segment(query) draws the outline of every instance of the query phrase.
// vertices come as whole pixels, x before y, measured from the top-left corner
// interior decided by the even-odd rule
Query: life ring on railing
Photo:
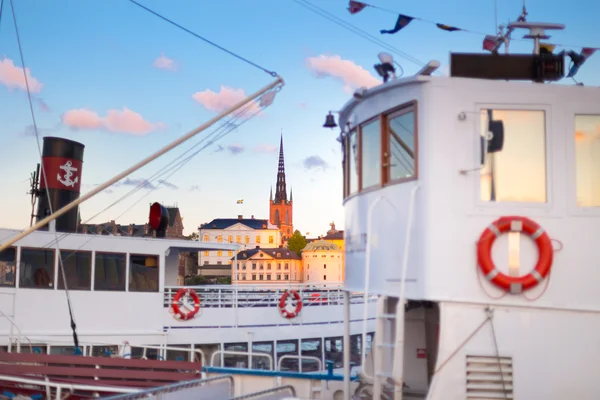
[[[190,289],[180,289],[177,293],[173,299],[172,304],[172,310],[176,319],[181,320],[188,320],[192,318],[199,312],[200,306],[200,298],[194,290]],[[194,306],[190,311],[184,312],[182,307],[180,307],[179,302],[184,296],[189,297],[193,300]],[[183,306],[186,308],[190,308]]]
[[[495,221],[484,230],[480,237],[477,247],[477,254],[478,264],[483,274],[493,284],[512,293],[519,293],[534,287],[543,281],[549,273],[552,265],[554,249],[550,238],[541,226],[532,220],[526,217],[516,216],[504,216]],[[517,277],[511,277],[499,271],[493,262],[491,254],[493,244],[497,237],[508,231],[519,232],[524,232],[536,243],[539,253],[538,261],[533,270],[528,275]]]
[[[282,296],[279,303],[279,310],[282,316],[286,318],[291,319],[297,317],[302,309],[303,306],[301,297],[297,291],[293,290],[286,290]],[[294,299],[291,299],[292,306],[294,306],[294,311],[288,311],[288,301],[290,295],[292,295]]]

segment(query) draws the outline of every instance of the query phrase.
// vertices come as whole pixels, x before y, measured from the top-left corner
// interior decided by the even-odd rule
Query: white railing
[[[281,297],[286,290],[296,290],[301,297],[304,307],[320,306],[343,305],[343,288],[339,285],[332,286],[296,285],[282,285],[254,286],[243,284],[236,287],[229,285],[189,286],[165,286],[163,307],[167,308],[171,306],[174,297],[180,289],[193,289],[201,299],[201,308],[225,308],[278,307]],[[364,304],[364,295],[359,292],[350,293],[350,304]],[[376,300],[377,295],[370,295],[368,301],[372,302]]]
[[[299,364],[299,371],[302,372],[302,360],[308,360],[317,361],[319,366],[318,371],[322,371],[323,370],[322,366],[322,362],[319,358],[312,356],[305,356],[289,355],[285,355],[281,357],[280,356],[278,363],[278,371],[282,371],[281,370],[282,363],[284,359],[297,359],[300,361]]]
[[[266,353],[258,352],[248,352],[236,351],[218,350],[212,354],[211,359],[211,367],[215,367],[214,363],[216,355],[239,355],[247,357],[260,357],[267,358],[269,362],[269,370],[273,370],[273,358],[270,354]],[[221,367],[223,362],[222,357],[221,358]]]
[[[60,400],[63,398],[62,393],[63,390],[67,390],[72,392],[76,390],[94,392],[125,393],[134,393],[139,392],[139,389],[126,388],[120,387],[103,386],[79,384],[57,383],[49,381],[26,378],[22,378],[13,376],[0,375],[0,381],[19,383],[26,385],[32,385],[41,386],[46,388],[46,398],[51,400],[51,389],[55,389],[55,399]]]

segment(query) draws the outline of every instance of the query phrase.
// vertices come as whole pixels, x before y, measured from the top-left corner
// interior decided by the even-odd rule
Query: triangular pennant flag
[[[369,5],[358,1],[349,0],[348,10],[351,14],[355,14],[361,11],[366,7]]]
[[[578,54],[573,51],[571,51],[568,53],[571,58],[573,62],[572,66],[568,74],[567,73],[567,78],[571,78],[575,76],[579,69],[590,56],[594,54],[597,49],[595,48],[583,48],[580,54]]]
[[[395,27],[391,30],[380,30],[381,35],[382,34],[392,34],[396,33],[408,25],[414,18],[406,15],[400,14],[397,20]]]
[[[586,60],[588,58],[595,53],[596,50],[599,50],[596,48],[583,48],[580,54],[583,56],[585,56]]]
[[[447,25],[436,23],[436,25],[438,28],[443,30],[452,32],[453,31],[460,31],[463,29]]]

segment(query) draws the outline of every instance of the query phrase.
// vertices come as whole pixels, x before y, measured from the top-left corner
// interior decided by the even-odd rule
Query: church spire
[[[285,175],[284,158],[283,141],[283,137],[281,133],[280,144],[279,160],[277,178],[276,184],[275,203],[281,203],[281,201],[287,202],[286,180]]]
[[[272,187],[271,185],[270,192],[270,199],[268,200],[273,201],[273,194]]]

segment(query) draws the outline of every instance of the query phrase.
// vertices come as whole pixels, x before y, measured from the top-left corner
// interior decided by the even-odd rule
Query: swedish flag
[[[239,199],[238,201],[237,199],[237,204],[243,204],[243,199]]]

